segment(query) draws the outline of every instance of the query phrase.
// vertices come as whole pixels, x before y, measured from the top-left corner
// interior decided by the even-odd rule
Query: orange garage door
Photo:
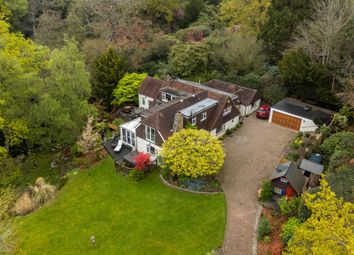
[[[273,112],[272,119],[272,123],[277,124],[291,129],[298,130],[296,131],[300,130],[301,123],[301,119],[299,118],[294,117],[281,113],[274,111]]]

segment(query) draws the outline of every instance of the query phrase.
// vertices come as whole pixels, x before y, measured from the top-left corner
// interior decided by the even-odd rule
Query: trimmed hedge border
[[[187,189],[181,188],[177,186],[171,184],[163,178],[163,177],[161,174],[159,175],[161,180],[167,187],[181,191],[197,194],[209,195],[218,194],[224,193],[223,191],[219,192],[208,192],[198,191],[194,191]]]

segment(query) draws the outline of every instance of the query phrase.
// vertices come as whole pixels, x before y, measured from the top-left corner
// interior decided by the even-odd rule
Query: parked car
[[[271,107],[268,105],[263,105],[257,110],[256,115],[257,117],[263,119],[267,119],[269,118],[270,110]]]

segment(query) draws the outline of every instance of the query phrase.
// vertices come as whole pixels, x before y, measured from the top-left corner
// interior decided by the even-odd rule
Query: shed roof
[[[301,162],[300,166],[299,168],[306,171],[319,175],[321,175],[324,169],[324,166],[320,164],[314,162],[306,159],[303,159]]]
[[[294,162],[290,161],[288,162],[279,164],[276,169],[271,175],[270,179],[272,180],[277,179],[282,177],[286,177],[291,185],[295,190],[298,194],[300,194],[306,180],[304,176],[302,175],[297,166]]]
[[[316,106],[308,104],[292,98],[285,98],[273,106],[272,107],[273,109],[277,109],[297,116],[308,119],[313,120],[318,119],[322,121],[324,123],[329,123],[334,113],[333,111]]]

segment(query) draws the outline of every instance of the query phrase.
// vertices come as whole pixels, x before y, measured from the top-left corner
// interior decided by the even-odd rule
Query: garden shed
[[[295,163],[291,161],[287,161],[289,162],[279,164],[276,169],[272,173],[270,178],[273,189],[275,199],[276,198],[280,198],[284,196],[284,195],[288,197],[296,196],[300,195],[306,180]]]
[[[306,132],[311,131],[315,131],[318,127],[318,123],[326,124],[330,123],[334,112],[323,108],[305,103],[295,99],[289,98],[285,98],[273,106],[272,107],[270,113],[269,122],[292,129],[298,131]]]

